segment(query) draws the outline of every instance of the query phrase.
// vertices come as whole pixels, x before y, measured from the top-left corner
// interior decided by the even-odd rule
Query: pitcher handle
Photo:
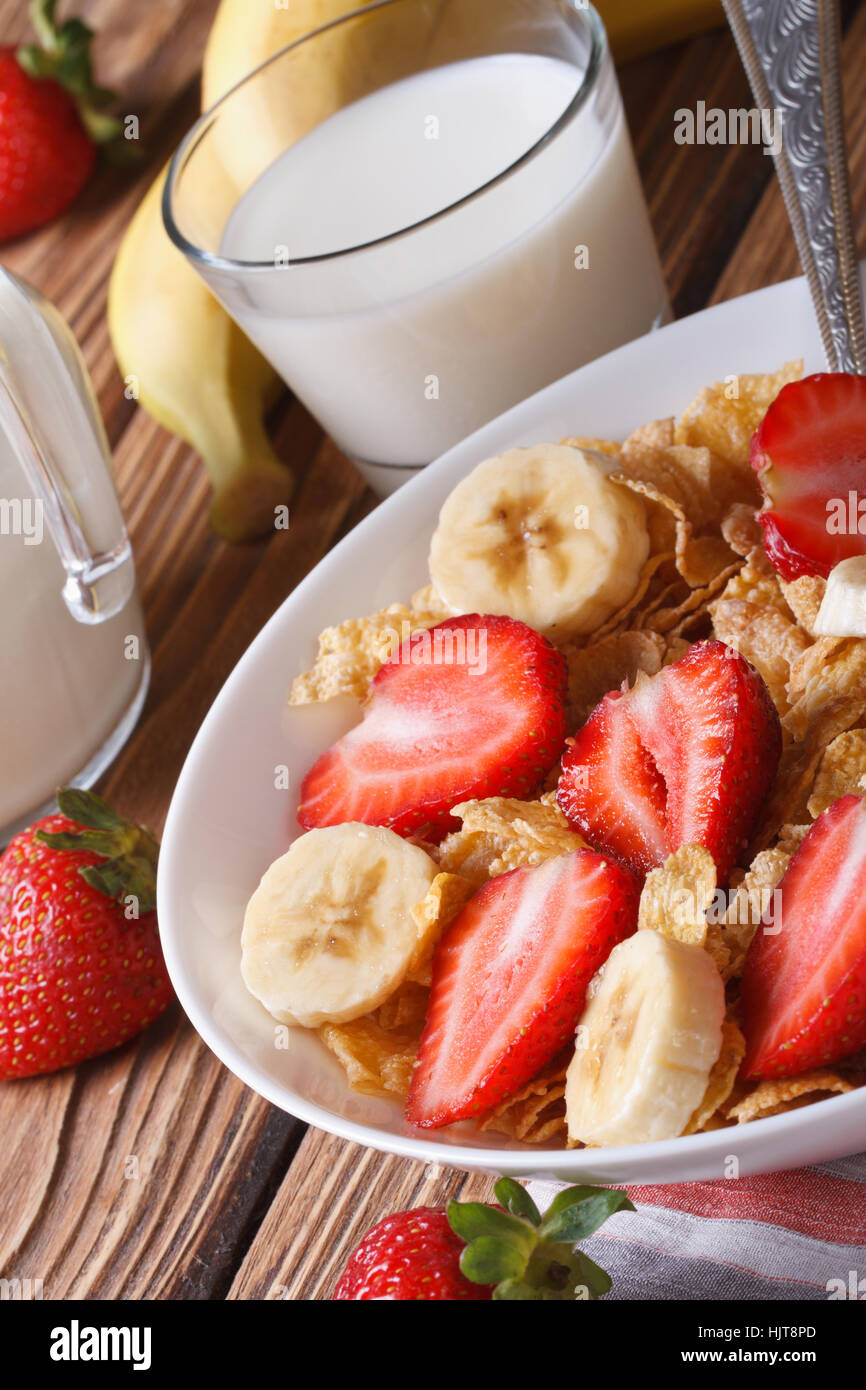
[[[43,296],[7,271],[0,268],[0,426],[11,447],[66,574],[62,596],[75,621],[97,625],[119,613],[134,592],[135,576],[131,549],[113,483],[107,443],[86,369],[71,331],[57,311]]]

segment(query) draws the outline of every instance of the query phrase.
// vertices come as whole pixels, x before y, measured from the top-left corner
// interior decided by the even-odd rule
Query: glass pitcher
[[[114,487],[107,443],[89,379],[75,340],[58,311],[33,288],[0,267],[0,844],[49,807],[59,784],[91,785],[117,754],[135,724],[148,690],[150,663],[131,550]]]

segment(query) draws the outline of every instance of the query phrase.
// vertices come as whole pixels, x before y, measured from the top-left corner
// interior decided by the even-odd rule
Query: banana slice
[[[424,898],[439,869],[425,852],[385,828],[349,823],[306,832],[267,870],[248,905],[242,933],[242,974],[247,987],[279,1021],[309,1027],[350,1021],[379,1006],[406,977],[424,945],[410,910]]]
[[[521,620],[547,636],[564,637],[593,630],[632,596],[650,548],[645,515],[641,499],[605,476],[611,461],[571,446],[548,444],[514,449],[481,463],[455,488],[444,504],[432,542],[429,563],[432,582],[441,600],[455,613],[504,614]]]
[[[631,1144],[680,1136],[705,1093],[710,1072],[720,1053],[725,1005],[724,986],[712,958],[700,947],[688,945],[651,930],[641,930],[616,947],[590,986],[589,999],[579,1023],[574,1057],[568,1069],[565,1095],[569,1138],[593,1145]]]
[[[814,625],[815,634],[843,637],[866,637],[866,555],[851,557],[841,561],[831,570]]]

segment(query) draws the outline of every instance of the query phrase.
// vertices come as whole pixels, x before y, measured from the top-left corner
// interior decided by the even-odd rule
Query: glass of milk
[[[653,328],[669,314],[667,297],[603,27],[593,8],[579,0],[375,0],[283,50],[247,77],[199,120],[174,155],[163,198],[168,233],[252,340],[380,494],[389,492],[461,438],[517,402],[587,361]]]
[[[138,717],[149,684],[149,656],[130,548],[114,488],[105,437],[84,364],[69,329],[54,307],[32,288],[0,268],[0,742],[0,845],[50,806],[58,785],[90,786],[118,753]]]

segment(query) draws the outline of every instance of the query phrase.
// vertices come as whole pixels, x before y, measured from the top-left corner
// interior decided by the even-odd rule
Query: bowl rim
[[[196,733],[175,786],[165,823],[157,884],[158,913],[164,958],[179,1001],[198,1033],[222,1063],[257,1094],[303,1122],[366,1147],[404,1157],[466,1170],[490,1171],[517,1176],[576,1178],[597,1170],[676,1167],[682,1171],[715,1153],[721,1158],[730,1152],[736,1134],[736,1151],[744,1172],[763,1171],[744,1161],[767,1144],[777,1150],[778,1142],[800,1131],[817,1129],[833,1116],[839,1119],[863,1111],[863,1138],[866,1143],[866,1086],[779,1114],[759,1118],[747,1124],[639,1144],[568,1149],[526,1144],[516,1147],[473,1147],[438,1141],[435,1130],[400,1133],[340,1115],[274,1081],[243,1053],[199,1002],[197,988],[188,975],[179,946],[177,921],[183,914],[174,912],[177,875],[182,872],[182,827],[187,799],[193,797],[198,768],[208,755],[208,729],[279,629],[305,607],[308,595],[360,539],[388,529],[391,517],[405,508],[407,495],[424,504],[424,490],[438,491],[440,475],[448,471],[452,456],[495,427],[505,433],[529,402],[575,379],[588,368],[583,367],[484,425],[430,465],[380,505],[334,546],[285,598],[251,642],[225,680]],[[685,331],[695,318],[711,321],[760,296],[783,300],[798,288],[806,296],[805,280],[797,277],[705,309],[657,331],[672,335]],[[638,339],[588,364],[589,369],[608,359],[646,348],[646,339]],[[668,1183],[699,1180],[688,1174],[667,1179],[621,1179]],[[796,1158],[793,1163],[831,1161]]]

